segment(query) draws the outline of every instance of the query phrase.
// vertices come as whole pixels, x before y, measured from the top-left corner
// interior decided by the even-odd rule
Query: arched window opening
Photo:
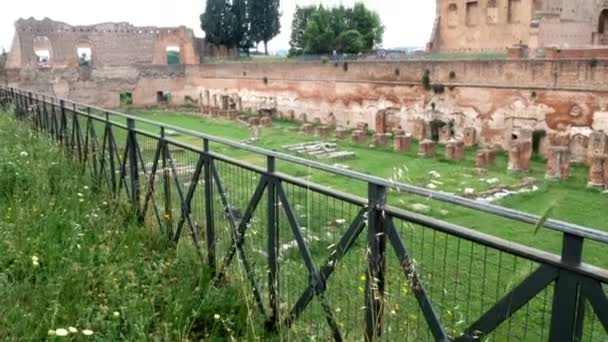
[[[77,45],[77,51],[78,62],[79,66],[88,66],[91,64],[92,60],[92,49],[89,43],[80,43],[78,44]]]
[[[607,33],[606,31],[608,28],[608,9],[604,9],[600,14],[598,30],[598,33],[602,34],[606,34]]]
[[[181,64],[180,55],[180,48],[177,46],[169,46],[166,48],[167,64],[170,65],[177,65]]]
[[[48,37],[44,36],[39,36],[34,38],[33,47],[34,53],[37,59],[37,63],[39,67],[50,67],[51,62],[52,58],[52,48],[51,43]]]

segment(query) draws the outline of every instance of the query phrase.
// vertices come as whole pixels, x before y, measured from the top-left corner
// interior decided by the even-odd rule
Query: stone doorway
[[[436,119],[434,120],[433,120],[429,123],[431,132],[431,139],[436,142],[439,142],[442,128],[448,125],[449,124],[441,120]]]

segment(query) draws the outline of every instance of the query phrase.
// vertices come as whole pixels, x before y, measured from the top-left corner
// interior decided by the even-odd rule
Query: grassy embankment
[[[96,189],[89,177],[80,175],[78,167],[65,158],[60,146],[45,138],[38,137],[21,124],[0,112],[0,341],[28,341],[54,339],[66,332],[75,340],[194,340],[202,338],[224,340],[255,336],[256,332],[249,320],[247,304],[239,299],[244,289],[228,286],[217,289],[209,286],[210,275],[190,248],[169,246],[157,230],[139,226],[127,206],[113,201],[103,189]]]

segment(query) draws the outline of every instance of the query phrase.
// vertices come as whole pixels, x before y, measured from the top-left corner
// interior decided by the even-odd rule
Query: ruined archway
[[[37,36],[33,38],[33,52],[36,58],[36,63],[41,67],[50,67],[53,59],[53,50],[51,42],[49,38],[45,36]]]
[[[89,66],[92,62],[93,51],[91,43],[87,40],[81,40],[77,42],[76,47],[76,55],[78,59],[78,65],[81,66]]]

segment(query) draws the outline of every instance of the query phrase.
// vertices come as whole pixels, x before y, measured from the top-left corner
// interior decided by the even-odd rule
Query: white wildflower
[[[65,329],[62,328],[55,330],[56,336],[66,336],[70,333]]]
[[[56,335],[56,331],[51,329],[52,330],[48,330],[48,335],[50,336],[54,336]]]
[[[74,327],[69,327],[68,329],[70,333],[76,333],[79,331]]]
[[[82,333],[87,336],[89,336],[93,335],[93,331],[88,329],[84,329],[86,330],[82,330]]]
[[[113,314],[114,317],[116,318],[120,317],[120,313],[118,311],[114,311]]]
[[[25,151],[22,151],[20,154],[21,157],[27,157],[28,155],[29,154]]]
[[[32,262],[33,266],[38,267],[39,265],[39,258],[35,255],[31,257]]]

